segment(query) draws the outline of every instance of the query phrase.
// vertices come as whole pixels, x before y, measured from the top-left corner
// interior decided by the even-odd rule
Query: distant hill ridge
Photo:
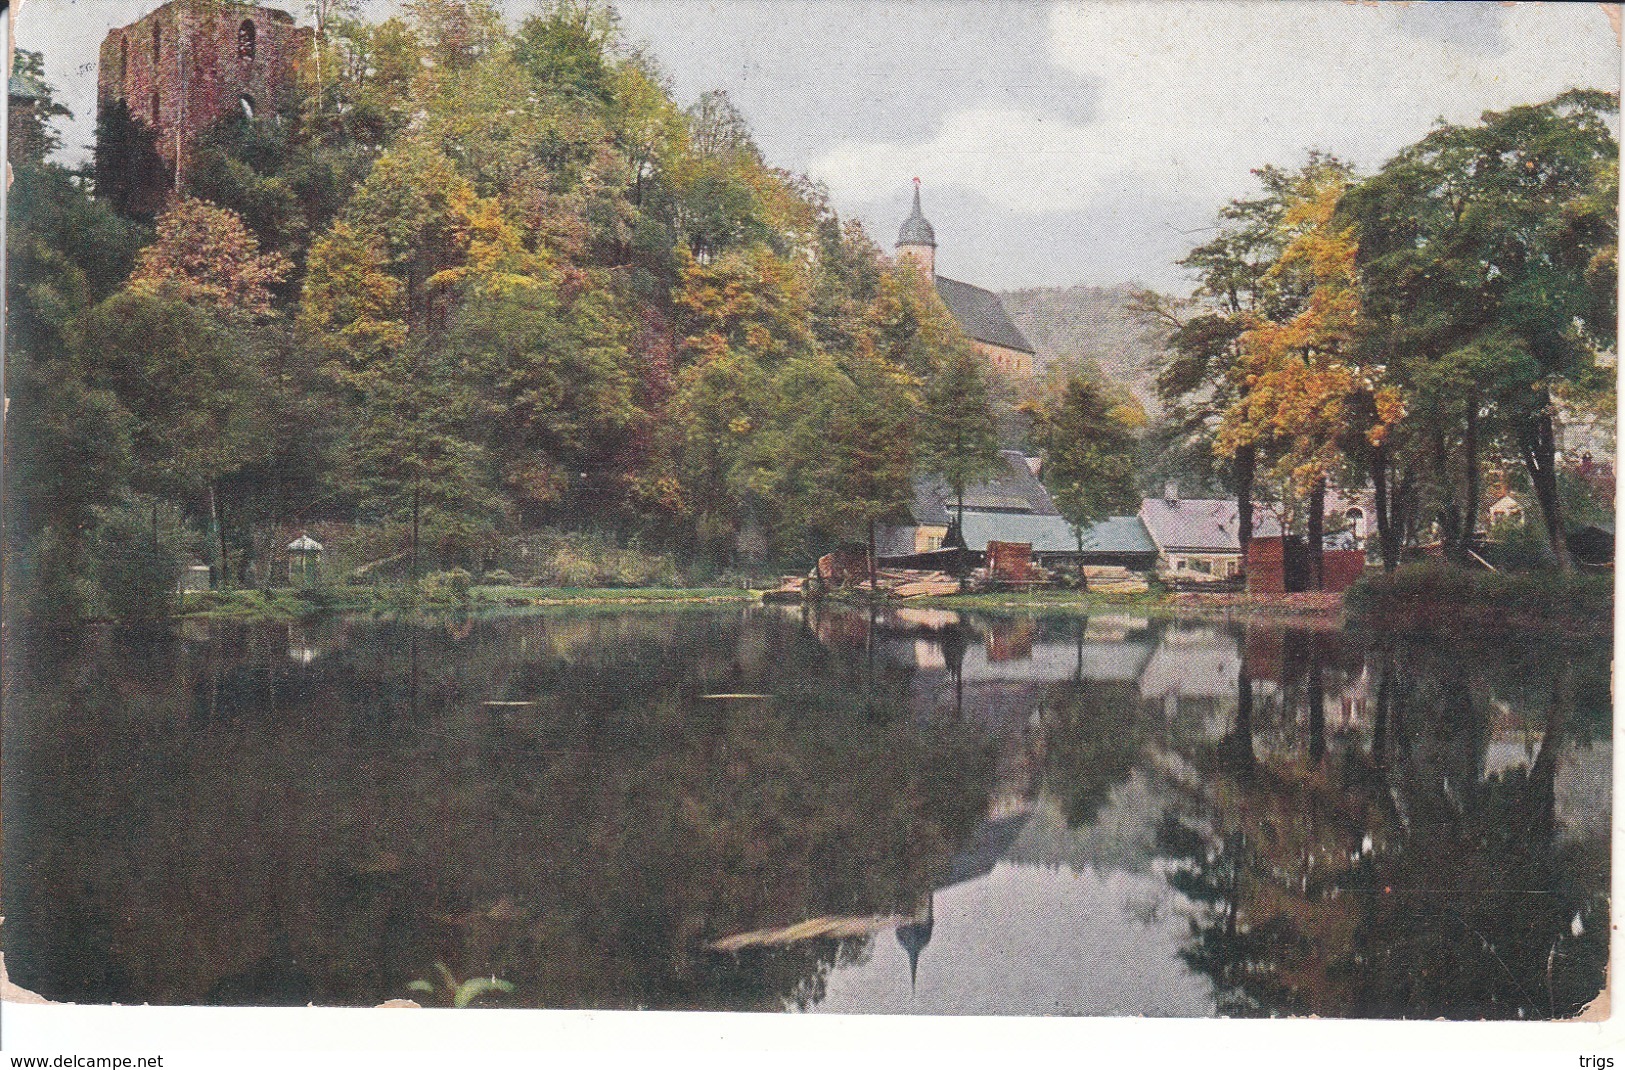
[[[1008,290],[1000,295],[1009,314],[1036,350],[1035,370],[1041,372],[1053,361],[1073,356],[1095,361],[1108,377],[1128,387],[1153,416],[1161,411],[1156,398],[1155,380],[1161,352],[1158,340],[1147,332],[1130,311],[1130,302],[1136,288],[1124,284],[1108,287],[1085,285]]]

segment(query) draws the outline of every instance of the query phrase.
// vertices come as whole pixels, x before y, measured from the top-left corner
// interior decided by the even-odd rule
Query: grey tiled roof
[[[1060,516],[1013,513],[987,513],[967,511],[965,516],[964,533],[967,548],[974,551],[984,551],[989,541],[1028,543],[1035,552],[1076,551],[1076,541],[1068,524]]]
[[[1028,341],[1011,319],[1000,298],[995,293],[969,284],[938,276],[935,281],[939,296],[966,334],[976,340],[1031,354],[1035,352]]]
[[[917,525],[926,525],[947,526],[951,520],[951,515],[943,503],[941,489],[929,479],[915,478],[913,486],[913,499],[911,510],[913,522]]]
[[[1180,499],[1169,501],[1162,498],[1147,498],[1142,501],[1139,517],[1161,551],[1189,551],[1200,550],[1239,553],[1240,548],[1237,517],[1238,511],[1236,500],[1194,499]]]
[[[1156,547],[1144,525],[1137,516],[1119,516],[1108,518],[1089,527],[1084,533],[1083,545],[1086,552],[1090,551],[1112,553],[1140,553],[1155,554]]]
[[[1025,458],[1019,451],[1005,450],[1000,453],[1002,464],[998,472],[984,483],[965,487],[965,505],[968,516],[971,510],[1021,515],[1056,516],[1058,512],[1048,492],[1028,466]],[[914,482],[914,493],[910,513],[915,525],[948,525],[957,509],[957,500],[950,488],[939,479],[919,476]]]
[[[988,541],[1029,543],[1035,553],[1075,553],[1078,544],[1071,527],[1064,518],[1054,515],[1042,515],[972,512],[967,510],[964,533],[968,550],[984,550]],[[1085,553],[1132,554],[1156,555],[1157,549],[1137,517],[1111,517],[1087,528],[1084,533],[1083,545]]]

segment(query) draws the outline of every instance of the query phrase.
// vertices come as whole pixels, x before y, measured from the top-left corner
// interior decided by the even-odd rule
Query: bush
[[[125,622],[151,622],[171,616],[178,604],[177,583],[185,556],[197,548],[186,545],[191,540],[177,507],[144,499],[128,501],[101,511],[102,526],[92,551],[99,566],[99,576],[105,612]]]
[[[513,574],[504,569],[499,568],[486,571],[482,577],[482,584],[488,586],[512,586],[516,584],[516,580]]]
[[[636,545],[620,546],[606,536],[592,533],[566,533],[542,530],[517,539],[503,553],[516,565],[525,564],[529,586],[574,588],[587,587],[627,588],[680,586],[684,582],[671,555],[645,551]],[[508,572],[505,568],[492,571]]]
[[[1545,530],[1537,523],[1510,521],[1503,521],[1492,528],[1489,542],[1484,551],[1485,558],[1499,570],[1526,571],[1552,568],[1554,560]]]
[[[31,614],[44,621],[67,622],[92,617],[99,603],[97,585],[85,572],[88,556],[80,546],[65,538],[56,529],[47,527],[41,534],[32,548],[28,565],[18,569],[16,576],[8,576],[8,582],[16,582],[29,592],[25,600]]]
[[[1521,624],[1566,627],[1578,619],[1612,622],[1613,588],[1612,576],[1542,571],[1521,573],[1472,571],[1435,562],[1407,565],[1388,575],[1366,575],[1347,592],[1344,605],[1351,614],[1401,626],[1420,624],[1462,624],[1470,626],[1515,620]]]
[[[451,605],[468,603],[470,596],[472,584],[472,574],[458,567],[447,571],[430,573],[420,579],[418,589],[420,597],[426,602]]]

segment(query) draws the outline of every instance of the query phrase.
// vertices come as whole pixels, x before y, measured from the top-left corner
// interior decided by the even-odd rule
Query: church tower
[[[921,210],[920,178],[915,178],[912,210],[901,226],[895,249],[897,262],[914,261],[934,288],[949,312],[977,349],[996,370],[1020,376],[1031,375],[1035,351],[1008,314],[999,295],[983,288],[941,276],[936,270],[936,243],[934,229]]]
[[[920,192],[920,179],[916,177],[913,181],[913,209],[902,225],[896,245],[897,257],[910,259],[918,263],[927,277],[935,277],[935,265],[936,245],[933,228],[922,214]]]

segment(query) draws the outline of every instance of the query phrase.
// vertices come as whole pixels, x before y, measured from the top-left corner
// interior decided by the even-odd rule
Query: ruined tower
[[[229,114],[272,110],[290,98],[295,88],[298,63],[313,47],[313,30],[296,26],[292,15],[281,10],[225,0],[170,0],[143,18],[107,34],[99,53],[98,106],[103,112],[114,102],[124,102],[132,118],[157,132],[157,145],[176,187],[183,190],[187,155],[198,134]]]

